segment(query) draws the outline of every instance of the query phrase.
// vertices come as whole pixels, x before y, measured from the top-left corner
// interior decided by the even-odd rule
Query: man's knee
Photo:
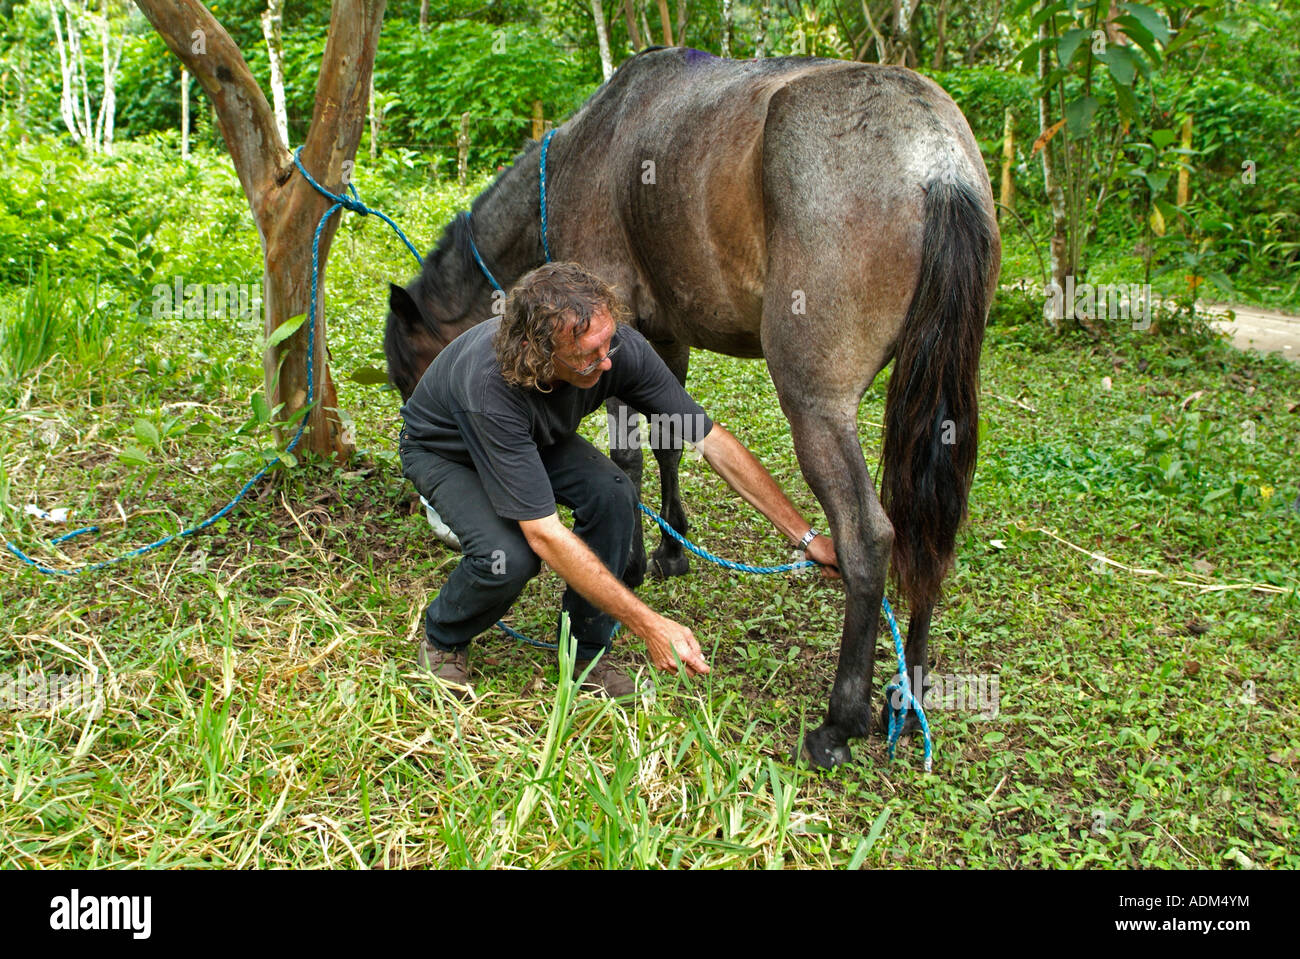
[[[516,588],[520,589],[540,572],[541,561],[521,535],[518,540],[506,540],[494,547],[486,548],[476,555],[465,558],[471,564],[476,576],[485,587]]]
[[[635,513],[638,495],[628,477],[620,471],[604,471],[589,486],[585,500],[574,509],[575,516],[624,523],[630,525]]]

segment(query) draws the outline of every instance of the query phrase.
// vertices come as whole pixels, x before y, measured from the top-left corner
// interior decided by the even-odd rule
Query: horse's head
[[[450,340],[441,331],[438,323],[421,304],[421,279],[417,278],[406,289],[390,283],[389,311],[384,342],[389,378],[393,385],[399,390],[404,401],[410,397],[424,372]]]
[[[465,216],[461,214],[450,223],[438,245],[426,258],[421,275],[404,288],[390,284],[389,312],[384,343],[390,381],[401,393],[403,400],[408,399],[433,359],[461,332],[491,316],[493,308],[492,290],[473,257]]]

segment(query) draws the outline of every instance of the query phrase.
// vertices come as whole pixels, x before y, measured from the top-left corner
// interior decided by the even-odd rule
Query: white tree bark
[[[109,155],[113,154],[115,135],[115,112],[116,106],[115,87],[116,77],[124,48],[124,38],[120,36],[114,41],[111,23],[106,8],[104,14],[94,19],[101,34],[101,51],[102,83],[103,91],[96,128],[96,138],[103,152]]]
[[[51,19],[56,37],[56,45],[59,57],[62,85],[60,104],[60,112],[65,126],[76,144],[82,142],[81,131],[76,119],[75,83],[72,63],[65,46],[59,10],[54,0],[49,0]]]
[[[189,145],[190,133],[190,101],[189,97],[190,75],[186,66],[181,65],[181,155],[183,160],[188,160],[190,153]]]
[[[613,73],[613,66],[607,28],[600,0],[589,0],[596,29],[603,79],[607,81]]]
[[[268,0],[268,9],[261,14],[261,24],[268,51],[273,108],[276,124],[282,143],[287,146],[289,142],[286,101],[284,83],[282,29],[284,0]]]
[[[92,152],[100,152],[100,144],[96,137],[89,96],[84,51],[81,41],[81,21],[85,12],[84,0],[74,6],[65,0],[66,20],[69,43],[69,57],[72,62],[75,80],[79,83],[81,98],[79,108],[79,118],[83,139]],[[74,88],[74,102],[76,97],[76,92]]]
[[[731,44],[733,32],[733,23],[732,0],[722,0],[722,13],[723,27],[721,41],[721,57],[726,58],[731,58]]]

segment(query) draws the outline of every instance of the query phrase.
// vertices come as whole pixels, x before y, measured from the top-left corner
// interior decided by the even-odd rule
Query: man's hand
[[[840,579],[841,577],[838,567],[838,562],[833,543],[829,537],[822,535],[818,535],[810,542],[806,552],[807,558],[821,564],[821,573],[824,577],[832,579]]]
[[[691,630],[649,609],[611,573],[579,537],[561,523],[555,513],[545,518],[520,521],[520,527],[532,550],[573,587],[591,602],[624,624],[636,635],[645,641],[653,666],[674,674],[677,670],[675,651],[691,675],[708,674],[709,667]]]
[[[677,656],[681,659],[689,675],[700,675],[710,673],[710,668],[703,656],[699,645],[690,629],[668,618],[659,616],[657,621],[643,635],[652,664],[658,669],[675,674],[677,670]]]

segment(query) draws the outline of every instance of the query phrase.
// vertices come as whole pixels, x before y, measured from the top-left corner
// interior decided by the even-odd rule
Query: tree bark
[[[623,8],[626,21],[629,40],[634,51],[638,51],[642,48],[642,44],[633,9],[633,0],[623,0]]]
[[[311,242],[317,223],[330,203],[299,175],[277,129],[273,112],[232,38],[198,0],[136,0],[139,7],[175,55],[195,74],[214,106],[217,121],[256,222],[264,250],[264,328],[268,334],[290,318],[306,313],[309,305]],[[335,0],[316,93],[314,113],[302,151],[302,163],[322,185],[336,193],[345,190],[345,164],[353,162],[365,121],[367,94],[386,0]],[[319,256],[322,278],[317,297],[313,378],[315,404],[308,414],[304,446],[317,454],[345,457],[353,450],[337,415],[337,397],[329,370],[323,302],[323,272],[340,217],[334,216],[322,230]],[[285,404],[283,416],[290,420],[304,407],[308,388],[306,324],[263,358],[269,405]],[[201,39],[205,53],[194,51]]]
[[[945,54],[947,18],[949,4],[949,0],[941,0],[936,16],[936,44],[932,62],[932,69],[939,72],[943,69]]]
[[[733,19],[732,0],[722,0],[722,24],[721,47],[721,57],[726,58],[731,58],[731,47],[733,31]]]
[[[613,66],[608,33],[602,7],[601,0],[590,0],[590,6],[595,24],[602,70],[603,79],[607,81],[613,73]]]
[[[1013,176],[1015,116],[1011,108],[1006,108],[1004,119],[1004,130],[1003,159],[1001,171],[1000,202],[1004,209],[999,211],[999,221],[1003,212],[1014,211],[1015,201],[1015,190]]]
[[[421,0],[419,15],[419,29],[422,34],[427,34],[429,30],[429,12],[430,0]]]
[[[112,155],[115,141],[115,111],[116,107],[115,86],[116,77],[124,49],[124,41],[120,36],[114,45],[110,20],[106,12],[101,16],[96,18],[96,23],[101,32],[102,70],[102,84],[103,88],[99,116],[97,123],[97,138],[104,153]]]
[[[285,87],[284,82],[282,29],[284,0],[268,0],[268,6],[261,16],[261,24],[268,51],[271,90],[276,124],[283,144],[288,145],[289,141]]]
[[[653,32],[650,27],[646,11],[646,4],[649,0],[643,0],[643,2],[637,5],[637,12],[640,19],[641,36],[644,40],[646,46],[654,45],[655,42]]]
[[[658,5],[662,27],[663,37],[663,42],[665,46],[674,46],[671,24],[671,20],[667,0],[658,0]]]
[[[60,104],[61,117],[74,142],[82,143],[81,131],[76,119],[75,83],[72,64],[65,46],[59,10],[54,0],[49,0],[51,19],[56,38],[56,46],[59,57],[62,85]]]
[[[188,160],[190,152],[189,148],[190,128],[190,100],[189,96],[190,84],[190,75],[187,67],[182,64],[180,77],[181,89],[181,155],[183,160]]]
[[[686,45],[686,32],[688,20],[688,0],[678,0],[677,7],[677,16],[675,34],[678,44],[684,46]]]

